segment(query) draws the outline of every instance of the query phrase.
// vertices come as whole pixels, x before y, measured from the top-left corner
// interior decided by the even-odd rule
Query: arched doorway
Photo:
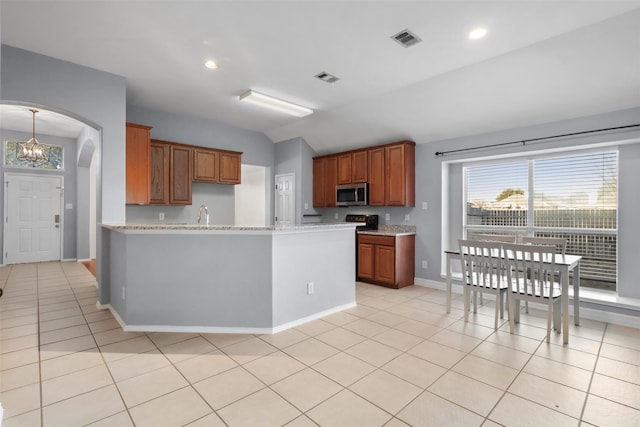
[[[52,145],[62,146],[64,154],[64,166],[58,170],[49,170],[12,165],[8,165],[5,160],[0,167],[4,175],[10,172],[13,176],[25,174],[48,177],[60,177],[64,183],[62,191],[60,219],[62,227],[60,260],[83,260],[96,257],[96,228],[97,208],[100,198],[99,179],[100,171],[101,131],[98,126],[80,117],[46,106],[19,103],[3,102],[0,106],[0,136],[2,140],[3,159],[5,159],[6,140],[28,140],[32,135],[32,118],[29,109],[34,108],[38,110],[35,125],[36,137],[40,143]],[[7,255],[7,238],[15,239],[15,236],[9,236],[7,222],[8,214],[17,207],[11,205],[8,188],[3,185],[1,201],[6,218],[1,228],[3,245],[2,264],[12,264],[12,257]]]

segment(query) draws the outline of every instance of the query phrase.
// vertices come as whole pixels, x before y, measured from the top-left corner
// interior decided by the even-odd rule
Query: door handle
[[[54,220],[55,224],[59,224],[60,222],[60,216],[59,214],[55,214],[54,216]]]

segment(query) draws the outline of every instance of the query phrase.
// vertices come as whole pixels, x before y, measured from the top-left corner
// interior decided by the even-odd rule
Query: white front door
[[[5,264],[51,261],[61,259],[61,251],[62,221],[61,214],[62,192],[62,177],[13,173],[5,173],[6,186],[5,197]]]
[[[291,225],[295,225],[295,203],[294,180],[294,174],[285,174],[281,175],[276,175],[275,216],[275,222],[277,226]]]

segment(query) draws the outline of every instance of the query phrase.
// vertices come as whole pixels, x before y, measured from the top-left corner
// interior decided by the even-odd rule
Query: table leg
[[[568,268],[567,271],[563,271],[561,274],[562,278],[562,294],[561,298],[562,304],[562,321],[563,343],[568,345],[569,337],[569,298],[568,291],[569,279]]]
[[[451,254],[447,254],[446,257],[446,312],[449,313],[451,312],[451,296],[452,288],[451,290],[452,285],[451,280],[452,282],[451,259]]]
[[[573,283],[573,293],[574,315],[574,319],[575,325],[579,325],[579,299],[580,277],[580,263],[578,262],[574,270]]]

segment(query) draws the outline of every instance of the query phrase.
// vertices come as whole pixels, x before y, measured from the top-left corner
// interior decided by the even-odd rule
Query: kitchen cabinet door
[[[338,166],[337,167],[338,173],[337,184],[348,184],[352,183],[352,159],[351,154],[342,154],[337,157]]]
[[[220,171],[219,174],[219,182],[227,184],[241,184],[241,153],[234,152],[220,151],[219,156]]]
[[[191,189],[192,177],[192,148],[187,146],[179,145],[171,145],[170,182],[170,204],[185,205],[190,205],[192,202],[192,193]]]
[[[325,174],[326,158],[313,158],[313,207],[318,208],[325,207]]]
[[[366,279],[373,280],[375,275],[374,270],[374,250],[375,246],[369,243],[359,243],[358,248],[357,273],[358,279]]]
[[[126,122],[126,204],[149,204],[150,176],[150,135],[151,127]]]
[[[369,179],[369,204],[372,206],[381,206],[385,205],[385,148],[370,149],[368,157],[369,163],[368,171]]]
[[[170,146],[171,145],[153,140],[151,142],[150,181],[150,186],[149,195],[151,204],[169,204],[169,185],[170,178],[169,174],[170,162]]]
[[[385,205],[390,206],[415,206],[415,145],[407,143],[402,143],[385,147]]]
[[[351,164],[352,174],[351,179],[352,183],[366,183],[368,179],[368,151],[360,151],[352,153],[351,158]]]
[[[193,180],[199,182],[215,183],[219,182],[219,152],[216,150],[197,148],[192,149],[194,153],[193,174]]]
[[[393,285],[396,277],[395,272],[395,246],[379,245],[375,245],[375,272],[374,276],[376,280],[382,283]]]
[[[336,207],[336,188],[338,177],[338,156],[333,156],[325,158],[325,207]]]

